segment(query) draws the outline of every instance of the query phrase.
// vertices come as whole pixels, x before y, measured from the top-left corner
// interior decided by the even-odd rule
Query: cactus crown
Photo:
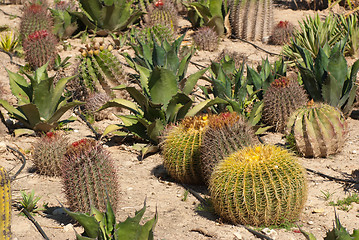
[[[235,112],[229,113],[231,112],[224,112],[226,113],[221,113],[218,115],[211,115],[208,121],[208,127],[214,129],[219,129],[224,127],[225,126],[232,125],[236,123],[240,120],[240,116]]]
[[[191,130],[202,130],[207,126],[208,122],[208,115],[205,115],[203,116],[189,117],[182,120],[181,125],[184,129]]]
[[[287,78],[285,77],[281,77],[279,78],[274,80],[271,84],[272,87],[279,88],[283,88],[288,87],[288,86],[290,82],[291,81]]]
[[[36,31],[31,34],[28,36],[28,40],[33,41],[34,41],[45,38],[46,37],[50,34],[49,33],[47,30],[38,30],[40,31]]]

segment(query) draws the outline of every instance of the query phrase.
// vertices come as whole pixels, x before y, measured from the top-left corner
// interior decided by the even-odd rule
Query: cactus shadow
[[[72,219],[71,217],[64,212],[62,207],[60,206],[57,206],[53,207],[49,207],[43,212],[45,217],[49,219],[51,219],[62,225],[62,224],[65,225],[70,224],[70,223],[75,225],[77,222]]]
[[[359,111],[357,108],[355,111],[354,109],[351,113],[350,117],[353,119],[354,119],[358,120],[359,118]]]

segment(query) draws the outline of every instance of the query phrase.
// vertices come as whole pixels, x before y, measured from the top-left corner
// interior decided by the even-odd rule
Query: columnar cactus
[[[275,130],[279,132],[284,132],[285,127],[290,114],[300,107],[305,106],[308,101],[308,97],[305,90],[300,86],[296,80],[292,80],[285,77],[282,77],[273,81],[270,86],[265,93],[263,97],[264,104],[262,116],[264,121],[268,124],[274,126]]]
[[[68,143],[68,139],[63,135],[59,133],[49,132],[33,144],[34,150],[33,158],[33,162],[36,168],[37,172],[43,175],[50,176],[62,176],[61,168],[62,162],[64,158],[64,154],[66,153]]]
[[[223,220],[236,224],[263,226],[276,225],[287,221],[291,222],[297,219],[303,208],[306,200],[307,192],[307,185],[305,169],[299,164],[295,156],[286,150],[276,146],[271,146],[257,145],[259,146],[247,147],[234,153],[219,163],[215,169],[210,179],[209,188],[214,208]]]
[[[232,113],[224,113],[217,115],[211,115],[208,120],[208,125],[203,137],[201,148],[201,166],[202,176],[207,184],[213,171],[213,170],[218,163],[231,154],[247,146],[250,146],[259,143],[250,125],[246,122],[244,118],[234,112]]]
[[[11,189],[10,178],[7,172],[4,168],[0,166],[0,239],[3,240],[10,240],[11,238]]]
[[[329,105],[320,103],[314,103],[312,100],[307,106],[300,108],[294,112],[292,114],[288,120],[286,131],[287,134],[292,136],[295,141],[296,149],[299,153],[305,157],[326,157],[329,155],[339,152],[344,144],[347,132],[347,124],[343,115],[340,111]]]
[[[71,210],[75,211],[86,212],[90,212],[90,206],[93,206],[101,211],[106,209],[107,196],[115,209],[118,198],[118,188],[117,175],[113,161],[109,154],[100,144],[93,140],[87,139],[83,139],[73,143],[68,147],[62,166],[62,173],[65,194]]]
[[[292,37],[294,31],[294,27],[293,26],[290,22],[286,21],[280,21],[274,28],[270,40],[271,44],[277,45],[281,45],[285,44],[289,42],[291,37]]]
[[[193,35],[193,39],[194,43],[198,48],[200,50],[210,51],[214,51],[218,49],[219,41],[219,37],[215,30],[213,28],[205,26],[197,30],[197,32]]]
[[[57,53],[56,49],[57,39],[51,31],[45,30],[39,30],[29,34],[27,38],[23,42],[23,47],[25,54],[25,60],[29,63],[32,68],[36,69],[40,67],[49,62],[48,67],[51,69],[55,61]]]
[[[164,160],[163,164],[170,176],[181,183],[200,184],[203,182],[200,169],[200,147],[202,139],[207,123],[207,116],[199,116],[197,117],[190,117],[186,118],[178,125],[169,127],[164,134],[163,140],[161,143],[162,149],[162,153]]]
[[[273,17],[273,4],[272,0],[232,0],[231,7],[231,11],[229,17],[231,29],[232,37],[236,38],[240,38],[245,40],[268,41],[272,33]]]

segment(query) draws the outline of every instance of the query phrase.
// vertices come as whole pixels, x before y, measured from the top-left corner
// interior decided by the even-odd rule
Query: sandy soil
[[[142,208],[144,199],[147,199],[147,210],[145,216],[151,218],[158,211],[158,222],[155,229],[155,239],[175,240],[180,239],[191,239],[195,240],[212,239],[224,240],[233,239],[257,239],[252,234],[242,227],[221,223],[219,217],[208,211],[203,210],[199,207],[200,203],[193,195],[189,194],[187,200],[183,201],[186,188],[170,180],[163,167],[161,157],[158,153],[140,161],[137,153],[130,144],[113,141],[105,141],[104,145],[111,154],[116,163],[121,190],[117,214],[118,220],[123,220],[129,215],[133,215],[134,211]],[[41,176],[33,172],[31,158],[32,144],[37,138],[32,136],[15,138],[7,133],[5,128],[0,123],[0,165],[10,170],[13,175],[21,164],[12,153],[3,148],[5,144],[19,149],[26,154],[28,161],[26,167],[12,184],[13,204],[19,203],[21,190],[28,192],[34,190],[37,196],[42,196],[39,206],[46,203],[50,209],[45,213],[36,214],[34,218],[38,221],[50,239],[58,240],[75,239],[75,234],[70,219],[59,211],[60,206],[59,202],[66,204],[65,196],[63,192],[60,178],[53,178]],[[328,229],[332,229],[334,217],[334,208],[328,204],[332,200],[342,199],[351,194],[359,191],[359,186],[347,185],[329,180],[308,172],[309,188],[309,196],[302,215],[297,223],[304,230],[315,234],[318,239],[322,238]],[[354,170],[359,170],[359,121],[353,118],[348,118],[349,136],[342,152],[326,159],[300,159],[301,163],[306,167],[329,175],[341,178],[350,178]],[[224,39],[221,44],[220,50],[214,53],[198,52],[192,61],[207,66],[212,58],[213,60],[223,48],[240,52],[247,56],[250,64],[256,64],[266,57],[272,62],[275,58],[245,43]],[[24,240],[41,239],[41,236],[32,223],[13,206],[12,217],[12,230],[14,239]],[[8,84],[8,78],[5,68],[15,71],[19,68],[11,63],[9,58],[5,53],[0,53],[0,82],[3,89],[1,97],[12,100]],[[359,227],[359,204],[352,204],[348,211],[337,209],[338,214],[343,225],[349,230]],[[281,7],[276,7],[275,12],[275,20],[289,20],[294,24],[308,14],[314,15],[314,11],[296,11]],[[74,130],[65,133],[73,141],[93,135],[83,122],[77,121],[68,126]],[[297,232],[298,228],[294,226],[291,230],[277,229],[269,236],[275,239],[305,239],[301,234]],[[0,25],[6,24],[13,28],[19,27],[19,18],[12,18],[0,11]],[[73,48],[68,51],[60,51],[61,57],[77,55],[80,44],[79,40],[69,40]],[[262,138],[268,143],[284,143],[283,135],[269,133]],[[20,6],[16,5],[0,5],[1,10],[11,14],[21,15]],[[280,53],[281,47],[256,43],[261,47],[271,52]],[[102,130],[111,123],[116,123],[116,119],[98,122],[94,125]],[[200,193],[202,197],[209,197],[205,187],[191,186],[191,188]],[[24,60],[15,58],[14,61],[24,65]],[[329,193],[330,199],[326,199],[323,193]],[[81,227],[75,226],[76,231],[81,232]],[[195,71],[195,67],[190,65],[190,71]]]

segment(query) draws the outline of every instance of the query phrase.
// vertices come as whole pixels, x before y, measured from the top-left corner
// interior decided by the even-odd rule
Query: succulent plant
[[[207,116],[199,116],[195,117],[189,117],[182,120],[179,125],[168,127],[163,136],[163,140],[161,143],[162,151],[162,155],[164,159],[163,165],[171,177],[182,183],[197,184],[201,184],[203,181],[201,176],[200,163],[200,148],[203,136],[207,123]]]
[[[37,172],[43,175],[50,176],[55,176],[57,177],[62,175],[61,168],[63,159],[66,152],[68,143],[68,139],[63,135],[59,133],[55,132],[48,132],[33,144],[34,149],[33,156],[33,164],[35,165]]]
[[[31,0],[27,4],[26,3],[23,9],[23,13],[20,24],[20,36],[22,40],[26,40],[28,36],[34,32],[42,30],[52,31],[53,21],[53,20],[51,16],[49,14],[47,10],[47,3],[48,2],[44,1]]]
[[[162,0],[159,0],[149,7],[148,15],[146,16],[147,24],[150,26],[154,26],[160,24],[169,26],[172,30],[174,33],[177,29],[178,25],[178,12],[176,8],[172,3],[173,2],[167,1],[163,2]]]
[[[347,125],[344,116],[340,111],[329,105],[321,103],[315,103],[311,100],[307,105],[294,111],[289,118],[287,124],[286,133],[287,135],[292,134],[295,141],[296,149],[299,153],[305,157],[326,157],[329,155],[334,154],[340,151],[346,139]]]
[[[202,139],[201,150],[201,166],[202,176],[207,184],[215,166],[221,161],[233,153],[245,147],[257,144],[259,144],[259,140],[255,137],[254,132],[251,127],[243,117],[235,112],[231,113],[226,112],[218,115],[210,115],[208,119],[208,125]]]
[[[300,214],[305,204],[307,193],[307,185],[305,169],[299,164],[296,158],[288,151],[277,146],[267,145],[257,145],[259,146],[246,147],[232,154],[219,163],[214,170],[210,179],[209,188],[214,208],[217,214],[225,221],[237,224],[260,226],[268,226],[296,220]]]
[[[86,103],[84,106],[84,110],[86,114],[88,114],[94,118],[94,120],[99,121],[103,120],[103,119],[107,118],[107,117],[109,113],[105,111],[97,112],[96,111],[107,102],[110,100],[109,96],[105,93],[97,92],[92,92],[86,99]]]
[[[39,30],[29,34],[27,38],[23,40],[23,47],[25,54],[25,59],[34,70],[42,66],[48,62],[48,66],[50,69],[53,67],[57,54],[56,48],[57,40],[53,33],[47,30]]]
[[[68,2],[64,1],[60,1],[56,3],[54,8],[50,8],[51,13],[54,21],[54,31],[55,35],[59,37],[61,39],[65,39],[69,37],[76,31],[78,27],[77,22],[77,18],[69,13],[69,12],[74,11],[76,11],[76,8],[74,0],[69,0]]]
[[[168,43],[172,43],[175,39],[176,35],[173,31],[170,26],[161,24],[156,24],[158,25],[148,26],[146,27],[137,32],[136,37],[141,40],[139,41],[149,42],[147,43],[153,45],[152,41],[150,40],[155,40],[158,45],[162,45],[162,42],[167,41]]]
[[[272,0],[232,0],[231,9],[229,17],[232,37],[247,40],[263,41],[264,42],[269,41],[269,38],[272,33],[273,25],[273,4]]]
[[[0,205],[0,227],[1,239],[4,240],[8,240],[12,239],[11,236],[11,183],[10,178],[6,170],[1,166],[0,167],[0,200],[1,198]]]
[[[270,86],[264,94],[263,98],[264,104],[262,115],[264,121],[269,125],[274,126],[274,130],[279,132],[283,132],[286,126],[290,114],[300,107],[305,106],[308,101],[308,97],[305,90],[300,86],[296,80],[287,78],[286,77],[282,77],[273,81]]]
[[[65,154],[64,162],[62,160],[62,175],[65,194],[71,210],[83,212],[89,212],[91,207],[94,207],[102,211],[106,209],[107,196],[114,207],[118,200],[118,188],[117,175],[113,161],[109,154],[99,143],[94,140],[88,139],[83,139],[70,144]]]
[[[288,43],[289,43],[291,37],[292,37],[294,30],[294,25],[287,21],[280,21],[273,29],[273,31],[270,39],[270,43],[276,45],[282,45]]]
[[[91,207],[89,214],[71,212],[66,209],[65,210],[68,215],[75,220],[84,228],[84,233],[80,236],[76,232],[77,240],[94,240],[98,239],[107,240],[122,239],[145,240],[153,240],[153,231],[158,219],[157,211],[154,217],[142,225],[141,226],[140,222],[146,210],[146,202],[144,203],[144,207],[140,210],[135,212],[135,217],[129,217],[123,222],[116,223],[115,213],[109,201],[108,203],[107,201],[106,210],[103,214],[97,209],[95,207]]]
[[[197,30],[193,36],[193,40],[195,45],[196,45],[199,50],[211,51],[211,52],[216,50],[218,49],[219,41],[219,37],[217,33],[210,27],[201,27],[201,28]]]

